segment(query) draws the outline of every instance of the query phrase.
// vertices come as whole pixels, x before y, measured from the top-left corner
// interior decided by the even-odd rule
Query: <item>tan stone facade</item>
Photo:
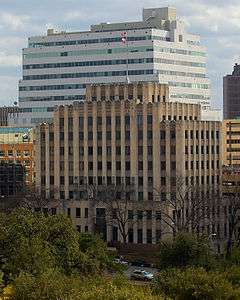
[[[240,120],[236,119],[229,119],[223,121],[222,137],[223,155],[223,165],[228,166],[240,166]]]
[[[158,203],[163,203],[171,195],[176,178],[183,177],[186,186],[202,186],[206,192],[210,189],[217,190],[221,179],[221,123],[200,121],[200,105],[168,102],[168,86],[150,83],[141,85],[113,85],[91,86],[87,88],[86,101],[68,106],[60,106],[55,113],[53,124],[41,124],[36,131],[36,183],[50,198],[61,199],[64,208],[81,231],[93,230],[95,220],[93,216],[98,214],[91,214],[91,204],[81,198],[81,194],[75,194],[83,186],[116,184],[133,185],[134,191],[130,209],[134,210],[134,203],[144,203],[144,210],[150,212],[128,225],[131,233],[128,238],[128,242],[141,243],[156,243],[163,235],[166,228],[158,215],[160,207]],[[114,237],[113,228],[107,226],[106,239],[110,241],[119,239],[119,235]],[[200,230],[205,231],[204,223]]]

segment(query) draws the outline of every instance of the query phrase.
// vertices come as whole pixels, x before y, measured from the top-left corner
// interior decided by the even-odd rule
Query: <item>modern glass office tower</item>
[[[110,24],[106,23],[91,26],[90,31],[78,32],[57,32],[52,29],[48,30],[47,35],[30,37],[28,41],[28,47],[23,50],[23,76],[19,84],[19,105],[22,112],[15,122],[22,125],[36,124],[43,121],[50,121],[53,115],[54,106],[62,104],[70,104],[74,101],[84,100],[86,84],[97,83],[156,82],[168,84],[170,101],[193,103],[201,103],[204,110],[209,107],[210,97],[210,82],[206,74],[206,48],[200,44],[200,37],[186,32],[183,23],[176,18],[176,8],[164,7],[166,8],[143,9],[143,21]]]

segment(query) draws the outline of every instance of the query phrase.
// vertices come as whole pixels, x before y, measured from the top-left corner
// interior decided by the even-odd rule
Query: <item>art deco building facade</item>
[[[93,216],[97,216],[104,207],[91,207],[90,201],[86,201],[75,191],[85,185],[92,186],[108,185],[112,184],[130,186],[134,187],[133,199],[133,203],[130,209],[134,211],[134,203],[144,203],[143,211],[134,216],[136,222],[129,223],[129,232],[128,241],[136,243],[154,243],[159,240],[164,232],[165,228],[161,220],[161,212],[158,204],[155,208],[154,203],[162,203],[172,195],[177,178],[183,178],[185,186],[202,186],[206,194],[211,189],[218,190],[221,173],[221,147],[220,143],[221,123],[201,121],[201,112],[200,105],[168,102],[168,86],[154,83],[117,85],[95,85],[87,87],[85,103],[75,103],[69,106],[61,106],[54,112],[54,120],[52,124],[42,123],[36,130],[36,185],[51,198],[60,199],[79,230],[92,230],[96,221]],[[118,240],[119,236],[111,226],[107,226],[106,237],[107,241]],[[212,224],[204,226],[198,229],[212,231]],[[96,212],[91,214],[92,209]]]

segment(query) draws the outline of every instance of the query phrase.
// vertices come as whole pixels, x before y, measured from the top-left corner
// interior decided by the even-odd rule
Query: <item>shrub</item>
[[[217,299],[226,300],[235,300],[239,299],[240,295],[239,289],[234,288],[224,275],[217,272],[208,272],[202,268],[188,268],[184,270],[178,269],[170,269],[160,272],[153,285],[153,290],[155,294],[163,294],[173,299],[182,300],[213,300]]]
[[[235,287],[240,288],[240,270],[239,266],[230,266],[232,267],[228,267],[223,274],[224,274],[225,278]]]
[[[231,265],[236,265],[240,266],[240,249],[239,245],[234,244],[233,247],[231,255],[226,261],[226,263],[230,264]]]
[[[44,300],[50,299],[54,300],[61,299],[67,299],[71,294],[71,289],[68,278],[64,275],[56,272],[53,272],[49,270],[49,271],[40,275],[37,278],[30,274],[21,274],[13,283],[12,295],[12,299],[17,300],[23,300],[28,299],[35,300],[39,299]]]
[[[147,287],[135,286],[125,279],[121,277],[118,277],[112,280],[107,280],[102,277],[90,278],[85,279],[77,277],[71,277],[52,271],[36,277],[28,274],[21,274],[13,283],[12,295],[11,300],[50,300],[116,300],[161,300],[162,296],[152,296],[150,288]]]
[[[160,244],[159,260],[160,260],[159,264],[160,268],[179,267],[192,266],[205,267],[209,268],[213,267],[215,263],[213,254],[210,247],[209,242],[206,238],[202,237],[198,237],[192,234],[186,233],[179,233],[173,240],[163,241]]]
[[[2,295],[3,289],[3,274],[0,270],[0,297]]]

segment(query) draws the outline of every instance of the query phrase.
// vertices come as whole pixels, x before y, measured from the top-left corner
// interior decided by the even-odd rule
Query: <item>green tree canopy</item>
[[[183,232],[178,234],[174,239],[170,239],[166,241],[162,241],[160,244],[160,251],[159,256],[160,262],[159,264],[161,268],[178,267],[183,267],[192,265],[197,266],[208,267],[214,263],[214,259],[212,251],[207,238],[203,237],[199,237],[193,234]]]
[[[185,300],[213,300],[217,299],[226,300],[235,300],[239,299],[240,295],[239,287],[232,285],[225,274],[216,271],[212,272],[213,271],[208,272],[202,268],[189,267],[191,268],[181,269],[177,268],[165,270],[160,272],[154,282],[153,287],[153,293],[157,295],[164,295],[170,299]]]
[[[101,267],[95,268],[91,267],[100,259],[103,260],[98,265],[107,265],[106,245],[95,236],[88,236],[93,241],[87,246],[87,250],[82,241],[87,238],[81,235],[73,226],[72,222],[68,217],[61,215],[57,215],[51,216],[40,213],[34,213],[29,210],[16,210],[11,213],[6,215],[2,215],[0,223],[0,241],[1,267],[5,274],[10,274],[14,277],[23,272],[34,275],[37,275],[44,272],[48,269],[57,269],[66,274],[95,272],[100,271]]]

